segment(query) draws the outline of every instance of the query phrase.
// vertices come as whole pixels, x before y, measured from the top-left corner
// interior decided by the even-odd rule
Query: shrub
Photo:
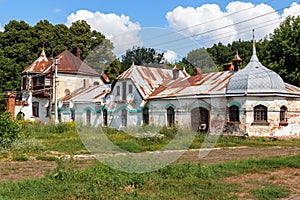
[[[19,126],[18,122],[11,119],[11,113],[8,111],[6,111],[0,115],[0,144],[3,146],[8,146],[13,142],[20,138],[21,134],[20,126]]]

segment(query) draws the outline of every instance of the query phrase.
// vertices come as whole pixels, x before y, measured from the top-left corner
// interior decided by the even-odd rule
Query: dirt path
[[[192,163],[198,163],[199,161],[204,164],[220,163],[229,161],[240,160],[250,158],[263,158],[267,157],[288,156],[300,154],[300,148],[292,147],[240,147],[236,148],[219,148],[211,150],[208,155],[202,158],[199,158],[199,150],[190,150],[186,152],[182,155],[178,161],[180,163],[186,162],[188,161]],[[53,171],[57,164],[53,161],[46,161],[31,160],[27,161],[18,162],[6,161],[0,161],[0,181],[15,181],[24,179],[29,178],[33,178],[42,177],[50,171]],[[89,155],[82,155],[74,157],[74,158],[82,161],[79,163],[80,167],[84,167],[92,163],[93,157]]]

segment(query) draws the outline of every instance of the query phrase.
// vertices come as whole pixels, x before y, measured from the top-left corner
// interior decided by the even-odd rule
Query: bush
[[[8,111],[6,111],[0,115],[0,144],[3,146],[8,146],[13,142],[17,140],[17,139],[21,137],[21,132],[20,127],[17,121],[12,120],[11,115],[12,114]]]

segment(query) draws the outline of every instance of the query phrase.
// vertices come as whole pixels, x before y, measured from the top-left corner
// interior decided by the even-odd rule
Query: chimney
[[[194,76],[201,75],[201,68],[197,67],[194,67],[193,70],[193,74]]]
[[[179,72],[180,70],[178,66],[176,64],[175,66],[172,70],[173,74],[173,78],[174,80],[178,78],[179,76]]]
[[[80,56],[80,47],[77,47],[76,56],[77,58],[81,59]]]
[[[6,110],[10,111],[12,116],[11,116],[14,121],[15,111],[15,107],[16,93],[14,92],[7,92],[6,96],[7,98],[6,106]]]
[[[223,65],[223,71],[230,71],[234,70],[234,65],[231,63],[226,63],[224,64]]]

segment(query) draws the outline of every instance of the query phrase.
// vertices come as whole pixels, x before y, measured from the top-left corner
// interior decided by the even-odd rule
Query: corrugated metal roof
[[[58,55],[53,59],[52,63],[57,59],[59,60],[58,64],[58,68],[57,68],[59,73],[79,74],[82,75],[100,76],[100,74],[95,70],[82,61],[77,57],[67,50],[65,50],[65,51]],[[44,72],[45,73],[49,73],[47,72],[53,71],[54,67],[50,65]]]
[[[286,83],[285,84],[286,91],[290,94],[295,95],[300,95],[300,88],[290,84]]]
[[[71,93],[71,94],[59,99],[65,102],[71,101],[76,102],[101,102],[105,95],[110,92],[110,85],[106,84],[108,85],[98,85],[87,88],[82,88]]]
[[[184,78],[175,79],[164,83],[160,85],[160,87],[149,96],[148,99],[152,99],[172,97],[192,96],[199,95],[211,95],[220,94],[225,95],[226,91],[226,87],[230,78],[233,76],[233,73],[229,71],[222,71],[224,72],[219,72],[207,73]]]
[[[22,74],[29,73],[42,73],[50,64],[51,66],[51,61],[50,63],[46,56],[44,49],[43,49],[38,59],[37,59],[30,65],[24,70],[23,70]]]
[[[116,80],[129,79],[133,80],[132,81],[135,85],[140,94],[142,95],[143,99],[145,99],[150,95],[164,82],[172,80],[173,76],[173,71],[170,69],[139,66],[134,65],[120,75],[118,76]],[[179,73],[179,78],[184,78],[190,75],[180,70]]]

